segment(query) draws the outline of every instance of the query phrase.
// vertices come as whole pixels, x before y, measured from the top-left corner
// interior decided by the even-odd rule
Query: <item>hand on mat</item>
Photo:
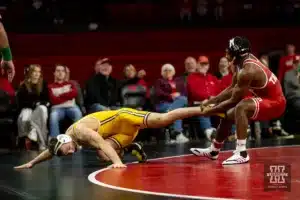
[[[21,169],[29,169],[33,167],[33,164],[29,163],[24,164],[19,166],[17,166],[13,168],[18,170]]]
[[[107,168],[126,168],[127,166],[122,163],[116,163],[111,165]]]

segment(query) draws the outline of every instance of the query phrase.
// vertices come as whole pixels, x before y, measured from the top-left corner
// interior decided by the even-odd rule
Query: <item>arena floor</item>
[[[177,199],[265,199],[300,199],[300,140],[296,139],[282,140],[265,140],[261,142],[250,142],[249,146],[253,147],[249,151],[251,158],[251,162],[247,164],[222,167],[221,162],[229,156],[234,148],[234,143],[226,143],[223,152],[218,161],[203,159],[190,155],[189,148],[198,146],[202,147],[210,145],[206,143],[193,143],[186,145],[147,145],[145,149],[150,159],[147,163],[142,164],[132,163],[125,169],[105,169],[105,165],[97,160],[95,151],[83,150],[70,157],[54,159],[36,166],[32,169],[21,171],[14,170],[13,166],[18,165],[36,156],[38,152],[16,152],[1,156],[0,172],[0,199],[7,200],[19,199],[63,200],[71,199],[76,200],[166,200]],[[286,168],[274,168],[274,172],[284,172],[272,178],[266,174],[272,171],[269,165],[279,166],[283,164]],[[134,162],[134,157],[128,156],[124,158],[128,162]],[[286,191],[274,191],[275,187]]]

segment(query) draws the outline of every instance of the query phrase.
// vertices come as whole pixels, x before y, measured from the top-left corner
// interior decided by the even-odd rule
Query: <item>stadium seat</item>
[[[146,95],[147,91],[145,87],[141,85],[131,84],[133,85],[127,85],[122,88],[121,94],[123,105],[123,107],[126,107],[135,109],[139,109],[141,110],[144,106],[146,102]]]

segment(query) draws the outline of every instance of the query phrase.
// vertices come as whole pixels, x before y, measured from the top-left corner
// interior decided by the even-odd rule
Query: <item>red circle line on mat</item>
[[[96,176],[103,172],[107,171],[108,170],[113,170],[115,169],[107,168],[103,168],[105,169],[98,170],[92,173],[88,176],[88,180],[93,183],[101,186],[105,188],[108,188],[121,191],[136,193],[148,195],[161,196],[169,197],[182,198],[193,199],[197,199],[202,200],[200,199],[215,200],[233,200],[233,198],[228,198],[216,197],[188,195],[182,194],[177,194],[160,192],[148,191],[144,190],[134,189],[108,184],[100,181],[96,179]],[[255,150],[272,149],[284,148],[299,147],[300,145],[291,145],[287,146],[282,146],[266,147],[262,147],[246,149],[249,151]],[[148,159],[148,161],[166,160],[169,159],[176,158],[180,158],[188,156],[192,156],[194,154],[185,154],[183,155],[179,155],[163,157],[151,159]],[[234,150],[227,150],[222,152],[231,152]],[[138,162],[134,162],[130,163],[126,163],[129,164],[135,164]],[[238,200],[235,197],[234,200]],[[148,163],[143,163],[146,164]]]

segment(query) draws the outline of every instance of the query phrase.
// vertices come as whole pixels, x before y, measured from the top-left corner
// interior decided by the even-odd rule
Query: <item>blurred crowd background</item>
[[[167,0],[160,1],[156,0],[101,0],[103,1],[92,0],[2,0],[0,4],[7,27],[11,30],[21,32],[27,32],[76,31],[123,29],[128,30],[128,28],[133,29],[166,28],[177,27],[180,25],[187,25],[193,27],[226,27],[230,26],[249,27],[262,27],[295,25],[299,22],[300,10],[300,0],[266,0],[262,1],[256,0]]]
[[[253,122],[249,127],[249,138],[256,140],[263,138],[295,138],[299,131],[300,113],[300,87],[299,58],[296,49],[300,42],[299,16],[300,1],[296,0],[229,0],[165,0],[161,1],[147,0],[124,1],[110,0],[1,0],[0,10],[9,38],[16,68],[16,77],[12,83],[8,82],[4,76],[0,80],[0,94],[1,104],[0,125],[8,138],[0,141],[5,145],[16,144],[27,149],[37,148],[42,149],[46,148],[48,139],[62,133],[73,122],[91,112],[127,107],[158,112],[162,112],[186,106],[197,105],[204,100],[217,95],[231,83],[233,68],[224,56],[230,38],[239,35],[247,36],[252,44],[253,53],[277,75],[282,84],[288,103],[286,112],[282,118],[266,122]],[[143,130],[136,140],[146,142],[184,143],[190,140],[206,140],[215,132],[219,119],[215,117],[198,117],[179,121],[161,130]],[[235,140],[235,129],[233,125],[230,140]]]

